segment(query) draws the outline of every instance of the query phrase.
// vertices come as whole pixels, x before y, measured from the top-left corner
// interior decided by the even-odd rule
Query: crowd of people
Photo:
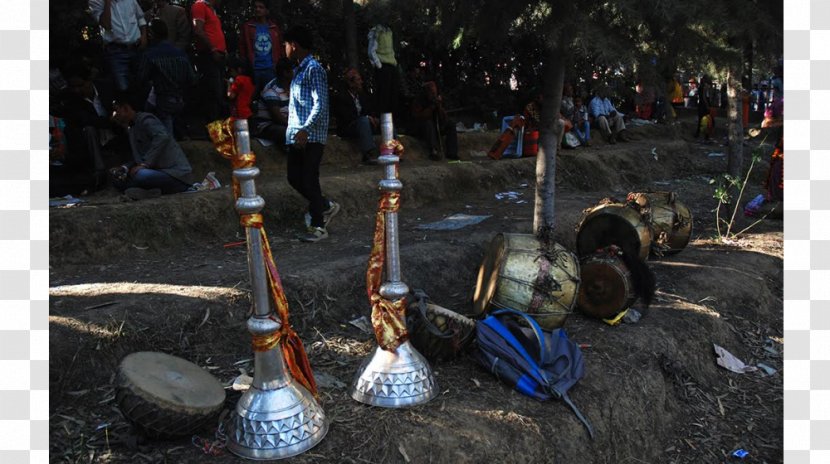
[[[380,113],[395,112],[395,121],[408,121],[407,132],[422,139],[431,160],[459,159],[456,123],[449,117],[438,85],[420,66],[412,70],[405,81],[400,78],[391,28],[381,23],[369,29],[367,57],[371,66],[373,89],[365,89],[364,75],[354,66],[344,70],[330,83],[328,70],[313,57],[313,33],[296,25],[285,30],[271,18],[270,0],[252,0],[253,16],[238,26],[237,49],[229,51],[218,10],[223,0],[196,0],[188,10],[164,0],[89,0],[89,12],[100,28],[101,50],[70,62],[50,61],[51,197],[96,190],[109,183],[134,200],[204,188],[205,183],[192,184],[192,168],[177,141],[207,135],[189,130],[184,115],[201,117],[203,125],[230,116],[249,120],[251,135],[265,145],[276,144],[287,158],[288,183],[308,200],[307,232],[301,239],[313,242],[327,237],[327,225],[339,210],[337,203],[323,196],[318,175],[330,127],[330,111],[335,135],[352,142],[364,164],[376,164],[379,153],[375,137],[380,131]],[[625,115],[614,106],[608,86],[595,86],[591,96],[566,82],[558,115],[565,128],[564,147],[591,146],[592,128],[609,144],[628,141]],[[632,117],[647,120],[661,119],[674,114],[672,107],[693,98],[701,121],[697,128],[708,138],[713,127],[713,84],[705,77],[684,92],[676,78],[669,81],[664,95],[658,96],[654,86],[637,82]],[[526,133],[538,135],[543,96],[537,88],[523,111]],[[127,154],[125,163],[109,170],[103,152]]]
[[[375,164],[379,153],[373,136],[379,133],[380,112],[401,112],[399,103],[400,83],[391,28],[381,23],[370,30],[368,56],[374,72],[374,90],[367,93],[360,70],[351,67],[338,76],[330,89],[327,70],[313,58],[313,34],[305,27],[292,27],[285,31],[271,19],[269,0],[252,1],[253,16],[239,26],[238,50],[229,50],[218,12],[222,0],[196,0],[188,10],[164,0],[89,0],[89,12],[100,28],[101,51],[84,55],[80,61],[50,63],[50,125],[51,197],[96,190],[109,183],[136,200],[201,188],[192,182],[192,170],[177,141],[207,134],[189,130],[183,115],[198,115],[204,124],[230,116],[249,120],[252,136],[267,145],[276,144],[287,155],[289,184],[309,201],[308,242],[326,238],[326,226],[339,209],[336,202],[323,198],[319,183],[319,168],[329,130],[329,111],[333,112],[336,135],[354,142],[364,164]],[[448,118],[435,82],[418,80],[418,90],[406,115],[413,121],[413,131],[423,136],[432,159],[458,159],[455,123]],[[124,164],[109,170],[103,153],[130,153]]]

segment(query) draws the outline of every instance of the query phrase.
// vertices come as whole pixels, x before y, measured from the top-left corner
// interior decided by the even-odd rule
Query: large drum
[[[129,422],[144,434],[154,438],[161,438],[189,435],[216,419],[225,402],[225,391],[217,379],[197,365],[183,359],[163,353],[153,352],[138,352],[126,356],[120,364],[117,379],[116,401],[121,411]]]
[[[551,249],[544,249],[535,236],[527,234],[498,234],[489,245],[482,263],[479,269],[473,303],[475,315],[482,316],[492,308],[510,308],[524,312],[533,317],[545,329],[560,328],[573,310],[579,288],[579,264],[574,254],[557,244],[553,244]]]
[[[651,228],[653,237],[652,248],[652,253],[656,255],[672,254],[677,253],[686,247],[690,240],[693,226],[692,215],[688,207],[677,200],[675,192],[643,192],[641,193],[629,193],[628,197],[629,201],[636,203]]]
[[[652,240],[652,232],[646,221],[638,210],[631,206],[619,203],[603,203],[584,210],[582,219],[577,227],[577,252],[580,257],[585,257],[611,245],[619,246],[626,253],[630,256],[637,256],[644,261],[648,258]]]
[[[590,316],[605,319],[611,318],[632,305],[637,298],[632,280],[631,273],[620,257],[615,247],[608,247],[583,258],[580,265],[581,273],[581,283],[578,298],[577,306],[580,311]]]

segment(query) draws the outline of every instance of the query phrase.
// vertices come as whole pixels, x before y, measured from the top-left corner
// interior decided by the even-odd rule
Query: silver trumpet
[[[426,403],[437,395],[438,389],[432,370],[427,361],[407,340],[394,351],[388,351],[377,346],[371,356],[364,361],[355,376],[350,389],[350,396],[357,401],[374,406],[393,408],[414,406]],[[409,287],[401,280],[398,232],[398,214],[394,212],[386,212],[386,280],[378,290],[382,297],[395,302],[409,294]],[[383,151],[378,160],[385,170],[385,178],[379,182],[379,188],[384,191],[401,191],[402,183],[397,177],[398,156]],[[391,113],[383,113],[381,117],[381,127],[383,146],[393,138],[393,123]]]
[[[328,423],[322,408],[312,394],[289,374],[279,343],[264,351],[256,351],[254,360],[255,372],[251,387],[243,394],[229,420],[226,447],[233,453],[244,458],[258,460],[273,460],[291,457],[309,450],[321,441],[328,431]],[[254,299],[254,314],[248,319],[247,326],[251,334],[258,337],[274,336],[281,327],[278,318],[269,318],[272,310],[260,231],[257,227],[245,227],[248,247],[248,264]],[[261,211],[265,203],[262,197],[256,194],[254,179],[260,172],[258,168],[254,166],[233,170],[233,176],[239,181],[241,193],[235,205],[240,215],[255,214]],[[239,153],[250,153],[250,140],[247,121],[239,120],[233,124]]]

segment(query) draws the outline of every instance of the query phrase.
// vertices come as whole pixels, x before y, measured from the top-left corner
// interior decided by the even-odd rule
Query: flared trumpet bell
[[[227,448],[235,454],[244,458],[258,460],[273,460],[291,457],[303,453],[318,444],[328,432],[328,424],[321,408],[310,392],[291,379],[275,389],[262,390],[252,386],[240,399],[232,416],[227,439]]]
[[[412,346],[410,342],[406,341],[393,352],[383,350],[378,346],[370,357],[365,361],[357,373],[350,389],[350,396],[357,401],[374,406],[397,408],[414,406],[426,403],[437,395],[438,389],[433,373],[426,359]]]

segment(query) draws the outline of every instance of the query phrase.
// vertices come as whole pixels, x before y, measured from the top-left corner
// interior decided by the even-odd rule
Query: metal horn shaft
[[[323,410],[309,391],[288,375],[280,344],[276,343],[268,349],[254,351],[254,378],[251,386],[240,399],[230,420],[227,437],[227,448],[235,454],[248,459],[264,460],[287,458],[304,452],[316,445],[327,434],[328,426]],[[262,240],[262,232],[259,227],[246,226],[246,235],[248,247],[247,254],[253,297],[254,311],[247,323],[248,330],[255,339],[263,340],[274,339],[282,326],[277,317],[273,317]],[[256,194],[254,179],[260,172],[258,168],[252,166],[233,170],[233,174],[240,184],[240,196],[234,205],[241,216],[260,213],[265,204],[264,199]],[[234,125],[238,153],[244,154],[250,152],[250,139],[246,120],[237,120]]]
[[[427,361],[407,340],[394,351],[386,351],[378,346],[370,357],[366,359],[356,374],[350,390],[351,397],[360,402],[375,406],[394,408],[413,406],[428,402],[437,395],[438,389],[431,369]],[[383,298],[393,301],[397,301],[407,296],[409,288],[401,279],[401,266],[400,262],[398,212],[385,212],[386,232],[386,280],[378,291]],[[384,177],[379,183],[380,190],[386,192],[402,190],[402,184],[397,175],[399,159],[386,145],[393,139],[394,130],[391,113],[383,113],[381,117],[382,149],[378,161],[384,168]]]

